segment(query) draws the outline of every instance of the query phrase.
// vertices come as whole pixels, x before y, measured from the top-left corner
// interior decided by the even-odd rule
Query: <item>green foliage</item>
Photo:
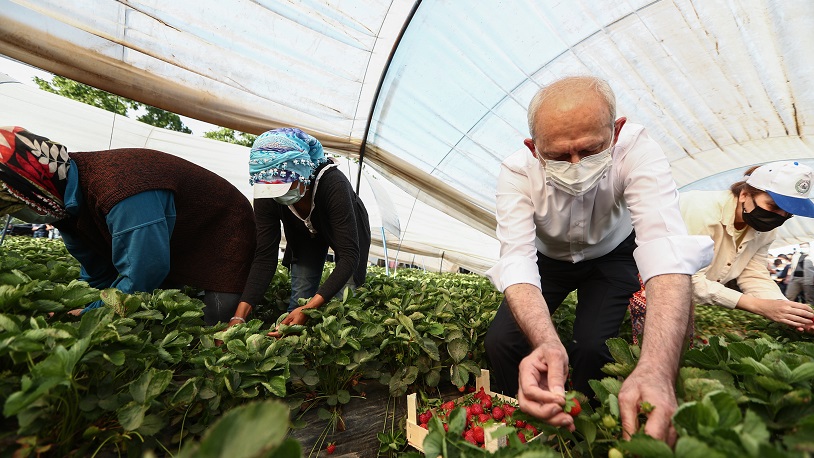
[[[227,329],[203,327],[201,301],[174,289],[129,295],[113,289],[99,291],[78,280],[79,267],[60,242],[12,236],[0,254],[0,370],[6,375],[0,383],[0,399],[6,412],[5,429],[17,433],[7,438],[34,437],[25,450],[43,450],[66,455],[91,454],[97,449],[133,452],[171,448],[198,438],[215,419],[250,400],[285,398],[290,407],[307,409],[319,405],[335,428],[342,425],[341,410],[354,397],[363,396],[361,379],[381,380],[399,394],[451,381],[463,385],[484,365],[482,339],[502,297],[483,278],[474,276],[402,274],[397,280],[372,271],[370,284],[310,312],[309,325],[280,328],[287,335],[280,340],[265,337],[268,328],[281,320],[289,289],[287,272],[281,267],[266,296],[271,303],[258,309],[265,318]],[[106,306],[86,313],[79,320],[64,313],[101,298]],[[404,440],[393,435],[392,445]]]
[[[178,115],[161,109],[146,105],[145,106],[146,113],[136,118],[136,120],[147,124],[166,129],[184,133],[191,134],[192,130],[185,126]]]
[[[282,327],[283,339],[270,339],[264,334],[282,320],[290,287],[286,269],[280,267],[266,295],[267,304],[246,325],[204,327],[202,304],[194,290],[167,290],[129,295],[113,289],[99,291],[79,280],[79,266],[59,241],[10,236],[0,251],[0,398],[4,414],[0,448],[22,455],[78,456],[180,452],[182,456],[218,454],[237,424],[275,429],[254,431],[231,446],[249,456],[300,456],[299,444],[284,440],[288,426],[279,427],[280,417],[314,408],[328,425],[321,439],[343,425],[342,411],[370,383],[382,383],[398,399],[406,392],[437,393],[440,385],[466,386],[486,363],[482,340],[503,297],[484,278],[471,275],[429,274],[402,270],[395,279],[372,267],[365,285],[310,312],[307,325]],[[674,451],[638,432],[630,441],[623,441],[618,396],[622,383],[638,361],[640,349],[621,338],[606,342],[615,361],[603,368],[610,377],[590,382],[597,401],[592,405],[583,395],[574,433],[547,426],[542,431],[549,440],[522,445],[510,427],[501,433],[509,436],[508,446],[491,456],[619,456],[779,456],[802,457],[814,450],[814,344],[812,337],[793,333],[780,326],[758,327],[741,315],[719,317],[711,307],[700,307],[698,342],[708,342],[685,352],[677,386],[679,408],[673,419],[679,438]],[[489,455],[463,441],[460,435],[431,424],[426,448],[450,457]],[[383,453],[394,455],[405,443],[395,416],[379,437]],[[572,295],[554,316],[561,335],[568,332],[575,303]],[[64,313],[101,298],[106,305],[74,319]],[[287,407],[271,407],[263,401],[284,399]]]
[[[227,456],[235,458],[285,458],[302,456],[299,444],[292,439],[286,439],[288,425],[280,419],[288,416],[288,407],[278,401],[264,401],[247,404],[231,410],[225,414],[210,427],[199,442],[185,446],[177,458],[215,458]]]
[[[249,134],[222,127],[218,130],[205,132],[204,137],[221,141],[250,147],[254,142],[256,135]]]
[[[128,110],[138,110],[143,107],[147,113],[136,118],[138,121],[158,127],[185,133],[193,133],[190,129],[184,125],[179,116],[173,113],[103,91],[61,76],[55,75],[50,82],[34,76],[34,81],[42,90],[53,93],[124,116],[128,115]]]
[[[102,90],[77,82],[61,76],[55,75],[50,82],[34,76],[34,81],[39,87],[42,90],[53,93],[93,106],[121,115],[126,116],[128,110],[137,110],[141,104],[135,101],[120,97]]]

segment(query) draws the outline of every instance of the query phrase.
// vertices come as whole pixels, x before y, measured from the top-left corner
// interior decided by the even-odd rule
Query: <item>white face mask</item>
[[[41,215],[32,209],[26,206],[22,209],[17,211],[18,212],[11,213],[11,216],[15,217],[21,220],[29,223],[44,224],[49,224],[60,220],[58,218],[51,216],[45,215]]]
[[[300,188],[299,183],[296,188],[290,190],[281,196],[273,198],[279,204],[288,206],[293,205],[302,199],[305,194],[305,190],[301,193],[299,189]]]
[[[599,153],[586,157],[574,164],[567,161],[548,160],[544,159],[541,160],[543,167],[550,182],[556,188],[575,196],[583,194],[596,186],[605,173],[609,170],[612,164],[612,146]]]

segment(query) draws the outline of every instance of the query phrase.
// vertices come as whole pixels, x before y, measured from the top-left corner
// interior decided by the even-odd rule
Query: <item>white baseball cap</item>
[[[291,173],[284,176],[279,176],[267,181],[259,181],[253,184],[253,188],[254,198],[273,198],[282,196],[291,189],[292,183],[299,181],[299,175]]]
[[[814,172],[812,168],[795,161],[780,161],[765,164],[754,170],[750,176],[746,178],[746,183],[755,188],[765,192],[770,195],[778,207],[791,214],[809,217],[814,217],[814,203],[809,199]]]

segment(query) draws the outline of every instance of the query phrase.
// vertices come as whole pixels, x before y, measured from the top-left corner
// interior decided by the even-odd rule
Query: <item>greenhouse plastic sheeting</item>
[[[252,192],[248,178],[249,148],[159,128],[63,97],[21,84],[0,73],[0,126],[18,125],[63,144],[71,151],[89,151],[113,148],[139,147],[159,150],[181,157],[210,170],[225,178],[251,200]],[[360,189],[360,196],[369,212],[373,242],[372,254],[384,259],[381,227],[385,228],[390,260],[405,263],[426,265],[433,270],[439,270],[442,256],[445,270],[455,270],[459,266],[478,273],[485,272],[497,259],[499,247],[496,240],[415,199],[373,171],[363,169],[365,178]],[[353,179],[358,175],[358,165],[344,158],[337,158],[340,170]]]
[[[56,73],[140,101],[212,123],[254,133],[282,125],[295,125],[315,135],[332,151],[355,157],[370,123],[365,161],[416,198],[484,233],[494,235],[494,190],[500,161],[521,147],[528,133],[525,114],[528,101],[540,86],[566,74],[589,73],[606,78],[617,93],[619,115],[645,126],[670,159],[677,184],[682,187],[748,165],[783,159],[810,160],[814,90],[814,2],[807,0],[770,1],[644,0],[480,0],[371,1],[175,0],[171,2],[151,0],[0,0],[0,53]],[[800,236],[812,238],[812,223],[799,219]],[[397,43],[391,64],[385,73],[389,53]]]

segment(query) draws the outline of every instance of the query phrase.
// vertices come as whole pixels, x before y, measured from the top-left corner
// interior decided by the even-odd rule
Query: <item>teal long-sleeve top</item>
[[[167,190],[150,190],[127,198],[113,206],[105,219],[112,238],[112,259],[106,259],[94,251],[85,240],[68,232],[61,233],[67,249],[81,263],[81,278],[93,287],[100,289],[114,287],[128,294],[138,291],[151,291],[160,286],[170,271],[170,240],[176,220],[176,213],[173,193]],[[75,217],[84,203],[83,193],[80,188],[77,167],[69,166],[64,201],[68,213]],[[88,305],[82,312],[102,306],[100,299]]]

